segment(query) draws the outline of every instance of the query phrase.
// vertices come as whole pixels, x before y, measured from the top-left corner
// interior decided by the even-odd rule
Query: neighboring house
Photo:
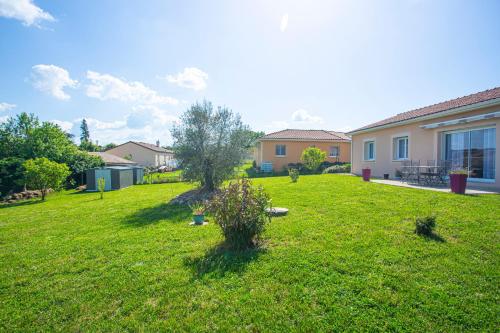
[[[279,171],[287,167],[289,163],[299,163],[303,150],[309,147],[316,147],[326,152],[326,160],[330,162],[350,162],[350,148],[351,142],[349,137],[345,133],[322,130],[309,130],[287,129],[280,131],[271,133],[259,138],[256,150],[254,155],[257,165],[260,166],[264,163],[271,163],[274,170]]]
[[[90,155],[97,156],[101,157],[105,164],[105,166],[134,166],[138,164],[137,162],[131,160],[125,159],[115,155],[105,152],[89,152]]]
[[[500,123],[500,87],[418,109],[402,113],[347,133],[352,136],[352,172],[360,175],[362,168],[370,168],[373,176],[378,177],[388,174],[392,177],[396,177],[396,170],[400,169],[402,161],[407,160],[417,161],[422,165],[427,165],[441,161],[448,161],[456,168],[464,168],[470,172],[469,183],[480,187],[500,189],[500,178],[496,170],[496,165],[500,165],[500,154],[496,153],[496,148],[500,143],[500,136],[496,135]]]
[[[156,145],[142,142],[130,141],[117,146],[106,151],[106,153],[114,155],[123,158],[133,160],[142,166],[153,167],[157,167],[166,165],[171,166],[175,164],[173,151],[160,147],[159,141],[157,141]]]

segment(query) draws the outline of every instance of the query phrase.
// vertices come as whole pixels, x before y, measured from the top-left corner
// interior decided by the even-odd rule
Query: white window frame
[[[275,147],[275,156],[278,157],[286,157],[286,149],[287,151],[286,146],[286,144],[276,144]],[[282,155],[278,155],[277,152],[277,147],[280,146],[284,147],[284,151],[285,153]]]
[[[340,154],[340,147],[338,146],[330,146],[329,149],[329,157],[336,158],[338,158]],[[335,148],[337,152],[336,155],[332,155],[332,148]]]
[[[392,150],[393,161],[400,161],[409,160],[409,155],[410,157],[409,150],[409,143],[410,145],[409,136],[407,135],[401,135],[397,136],[393,136],[392,141]],[[399,156],[399,146],[400,142],[406,140],[406,157],[403,157]]]
[[[363,161],[368,162],[374,162],[376,159],[376,140],[373,138],[369,138],[371,139],[367,139],[363,140]],[[368,143],[372,143],[373,145],[373,158],[366,158],[364,157],[369,155],[364,153],[366,153],[366,147]]]

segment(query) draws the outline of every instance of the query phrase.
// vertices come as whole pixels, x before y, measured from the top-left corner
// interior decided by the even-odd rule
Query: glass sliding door
[[[486,128],[484,129],[477,129],[445,133],[444,148],[444,159],[450,161],[453,169],[464,169],[469,171],[469,177],[473,179],[495,180],[496,129],[494,128]]]

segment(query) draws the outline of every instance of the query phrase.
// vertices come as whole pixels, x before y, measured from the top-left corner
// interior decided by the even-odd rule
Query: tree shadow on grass
[[[428,241],[434,241],[443,243],[447,241],[441,236],[440,235],[433,232],[434,233],[432,233],[428,235],[419,235],[423,238]]]
[[[2,209],[14,207],[24,206],[42,203],[45,202],[40,199],[32,199],[34,200],[17,201],[19,202],[9,203],[1,203],[0,205],[0,209]]]
[[[228,249],[226,244],[223,242],[210,249],[202,256],[195,258],[187,258],[183,261],[185,266],[191,269],[194,279],[199,279],[205,276],[209,276],[217,278],[223,278],[226,273],[234,273],[241,275],[246,269],[249,263],[257,258],[262,254],[266,252],[266,249],[260,246],[241,251],[235,251]]]
[[[141,227],[156,223],[162,220],[166,220],[170,222],[187,222],[191,216],[191,211],[188,206],[175,204],[166,203],[162,203],[162,204],[152,207],[145,208],[137,211],[130,215],[125,218],[124,223],[130,226],[137,227]]]

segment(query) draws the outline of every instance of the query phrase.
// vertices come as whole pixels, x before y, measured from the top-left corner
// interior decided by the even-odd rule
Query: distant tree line
[[[22,113],[10,118],[0,125],[0,196],[4,196],[10,192],[16,192],[22,190],[25,186],[26,182],[24,165],[25,161],[38,158],[46,158],[50,161],[68,165],[70,172],[66,185],[70,186],[81,182],[83,178],[83,172],[87,169],[103,165],[102,159],[98,157],[89,155],[85,150],[78,146],[71,140],[72,135],[66,133],[56,124],[49,122],[41,122],[34,114]],[[87,129],[86,137],[90,137]]]

